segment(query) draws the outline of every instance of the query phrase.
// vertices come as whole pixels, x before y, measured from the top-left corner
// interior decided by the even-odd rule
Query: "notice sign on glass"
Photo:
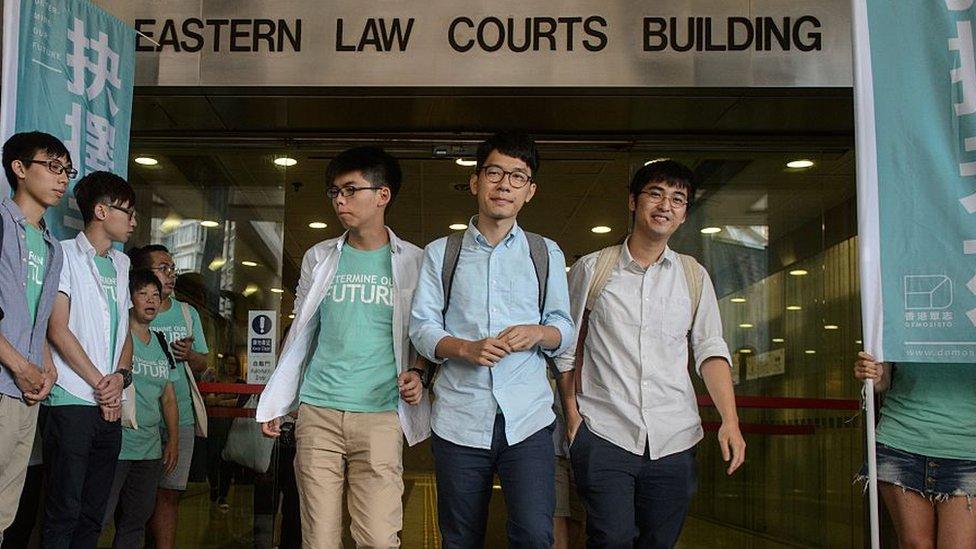
[[[250,310],[248,320],[248,334],[247,357],[248,362],[247,379],[247,384],[265,384],[270,377],[275,367],[276,342],[277,336],[276,322],[277,312],[272,310]]]

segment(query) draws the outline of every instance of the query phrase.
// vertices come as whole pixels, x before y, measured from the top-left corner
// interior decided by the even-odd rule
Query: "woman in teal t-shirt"
[[[106,525],[115,517],[114,548],[142,547],[144,543],[145,527],[154,509],[157,485],[162,474],[175,468],[179,456],[178,411],[175,393],[169,371],[176,366],[161,337],[149,329],[149,324],[156,316],[160,305],[161,285],[156,276],[149,270],[134,270],[129,275],[129,286],[132,304],[130,311],[130,328],[133,344],[133,383],[136,395],[136,428],[123,427],[121,449],[104,521]],[[160,427],[164,423],[170,436],[164,447],[161,441]]]
[[[877,431],[877,471],[880,493],[895,525],[901,547],[976,548],[976,511],[972,505],[976,492],[976,364],[880,363],[863,351],[854,365],[855,378],[876,380],[875,392],[886,392]]]

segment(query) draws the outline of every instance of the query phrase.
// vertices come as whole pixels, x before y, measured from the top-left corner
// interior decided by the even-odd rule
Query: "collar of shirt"
[[[629,244],[630,236],[628,236],[622,245],[622,252],[616,268],[622,271],[627,270],[636,274],[645,274],[648,269],[643,267],[638,261],[634,259],[629,249]],[[664,251],[659,259],[648,267],[660,265],[670,266],[675,264],[678,260],[677,253],[672,250],[669,246],[666,246]]]
[[[75,242],[82,254],[91,259],[97,254],[97,251],[91,243],[83,231],[80,231],[75,238]],[[120,256],[127,257],[122,253],[113,246],[110,246],[106,254],[117,266],[119,265],[118,261]]]
[[[10,197],[5,197],[3,200],[3,206],[8,209],[14,221],[23,226],[29,223],[19,206]],[[53,237],[51,237],[47,228],[45,220],[42,217],[39,222],[39,228],[45,239],[53,242]]]
[[[401,252],[403,245],[401,240],[397,236],[389,227],[385,227],[388,233],[391,253],[395,254]],[[346,243],[350,231],[346,231],[338,238],[337,238],[334,244],[337,250],[341,252],[343,247]]]
[[[495,247],[489,243],[487,239],[476,226],[476,222],[479,216],[474,214],[469,220],[468,227],[465,232],[464,243],[468,246],[474,246],[479,245],[491,248]],[[510,248],[517,237],[523,231],[516,221],[512,228],[499,244],[504,244],[506,248]]]

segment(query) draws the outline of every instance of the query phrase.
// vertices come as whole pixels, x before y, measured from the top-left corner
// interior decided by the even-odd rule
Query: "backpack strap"
[[[459,258],[463,240],[464,232],[454,232],[447,237],[441,272],[441,277],[444,300],[442,314],[446,317],[449,306],[454,276]]]
[[[588,333],[588,324],[589,316],[598,298],[607,285],[614,268],[617,264],[623,251],[623,244],[606,247],[600,250],[594,267],[594,271],[587,288],[586,301],[578,332],[578,337],[574,362],[576,393],[582,393],[581,380],[582,380],[581,371],[583,364],[583,355],[585,340]]]
[[[691,303],[691,322],[693,326],[701,300],[704,271],[696,259],[690,255],[678,254],[682,264]]]
[[[169,363],[171,369],[176,369],[176,363],[174,358],[169,349],[169,346],[166,340],[164,335],[159,331],[149,330],[155,337],[162,349]]]
[[[540,322],[543,314],[547,289],[549,266],[549,258],[548,247],[544,238],[540,235],[532,232],[524,231],[529,247],[530,255],[537,278],[538,288],[538,306],[540,313]]]
[[[194,328],[193,321],[189,306],[186,302],[180,302],[182,315],[186,326],[188,331],[187,335],[192,338],[194,333]]]

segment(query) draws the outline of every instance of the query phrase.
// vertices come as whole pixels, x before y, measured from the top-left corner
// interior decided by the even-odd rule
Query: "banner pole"
[[[869,546],[873,549],[880,549],[880,538],[879,509],[877,481],[876,438],[874,380],[870,379],[864,379],[865,429],[867,443],[867,457],[870,531],[871,541]]]

